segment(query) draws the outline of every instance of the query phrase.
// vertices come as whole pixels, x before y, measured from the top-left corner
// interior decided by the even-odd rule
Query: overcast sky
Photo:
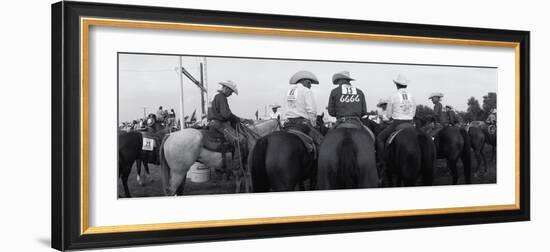
[[[230,58],[207,57],[207,78],[209,101],[213,98],[220,86],[217,82],[231,80],[238,84],[239,95],[229,96],[229,104],[233,112],[240,117],[253,118],[256,110],[260,110],[260,117],[264,115],[265,106],[274,103],[284,105],[285,92],[290,88],[289,79],[295,72],[308,69],[318,77],[320,84],[313,87],[319,114],[325,112],[330,92],[334,87],[331,78],[334,73],[344,70],[350,71],[352,77],[357,80],[351,83],[362,90],[366,96],[368,110],[375,110],[375,106],[379,99],[389,97],[396,89],[392,81],[400,72],[412,81],[408,88],[419,104],[434,106],[427,98],[431,92],[444,92],[443,104],[448,104],[459,110],[466,110],[468,97],[473,96],[481,102],[483,96],[490,92],[496,92],[497,80],[497,69],[493,68],[434,66],[423,66],[392,64],[323,62],[262,59]],[[143,117],[143,107],[147,108],[147,113],[155,112],[160,104],[166,109],[174,108],[178,117],[181,113],[179,107],[179,80],[175,70],[179,62],[179,56],[124,54],[119,54],[119,121],[127,121]],[[189,115],[196,109],[200,116],[200,90],[184,76],[184,114]],[[192,57],[182,56],[183,67],[198,79],[200,75],[199,63],[205,61],[203,57]]]

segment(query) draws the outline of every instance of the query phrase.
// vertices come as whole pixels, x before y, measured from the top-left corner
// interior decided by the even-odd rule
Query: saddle
[[[393,141],[398,134],[402,131],[407,128],[414,127],[413,124],[409,123],[403,123],[399,125],[398,125],[395,130],[388,138],[386,142],[386,146],[389,146]]]
[[[315,143],[314,145],[313,138],[312,138],[307,134],[299,130],[293,128],[289,128],[285,130],[287,132],[296,135],[303,143],[308,153],[314,153],[316,159],[316,152],[317,154]]]
[[[359,121],[358,122],[358,123],[347,122],[343,122],[338,124],[334,127],[334,129],[343,128],[350,128],[359,129],[364,128],[374,141],[376,138],[374,134],[368,127],[364,125]]]
[[[226,141],[223,135],[220,134],[207,129],[202,129],[204,130],[199,130],[203,136],[202,140],[202,144],[205,149],[216,152],[223,153],[233,152],[234,151],[234,147],[231,143]]]

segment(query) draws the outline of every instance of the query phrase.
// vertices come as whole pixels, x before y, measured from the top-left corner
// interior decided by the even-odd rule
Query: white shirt
[[[286,118],[295,118],[302,117],[310,120],[314,125],[316,118],[317,113],[316,109],[316,105],[313,94],[312,90],[305,87],[299,83],[293,86],[288,91],[285,99],[287,107]]]
[[[269,115],[269,119],[279,119],[277,118],[283,119],[282,116],[279,111],[275,112],[271,111]]]
[[[389,121],[388,115],[387,114],[387,110],[383,110],[382,108],[378,107],[377,108],[377,119],[381,120],[380,121],[379,123],[381,122],[385,122]]]
[[[406,89],[399,89],[396,93],[389,98],[387,108],[387,115],[391,117],[392,119],[397,120],[411,120],[414,118],[416,110],[416,104],[414,98]]]

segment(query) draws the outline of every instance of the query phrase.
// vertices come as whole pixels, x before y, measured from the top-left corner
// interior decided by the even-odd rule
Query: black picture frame
[[[75,2],[60,2],[52,5],[52,180],[52,230],[52,248],[63,250],[166,243],[258,238],[396,229],[518,221],[526,221],[530,219],[530,88],[529,80],[530,35],[528,31],[504,30],[401,23],[332,19],[316,17],[304,17],[157,7]],[[106,234],[82,234],[81,189],[81,172],[79,168],[81,163],[81,115],[80,102],[81,98],[80,73],[80,17],[94,17],[167,22],[178,22],[223,25],[358,33],[472,40],[486,40],[519,43],[519,64],[519,119],[520,124],[519,147],[519,209],[508,210],[405,216],[327,221],[293,222],[289,223],[167,230],[105,233]]]

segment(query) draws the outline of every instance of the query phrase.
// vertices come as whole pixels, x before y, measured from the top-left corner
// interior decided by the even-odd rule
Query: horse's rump
[[[388,166],[389,172],[396,174],[401,179],[405,185],[415,185],[417,179],[421,172],[422,160],[422,151],[419,139],[419,131],[413,127],[406,127],[401,129],[392,142],[388,146]]]
[[[298,135],[283,131],[276,132],[258,139],[252,151],[249,162],[251,171],[253,190],[255,192],[266,192],[272,189],[275,191],[287,191],[294,190],[295,185],[308,178],[312,172],[313,156],[307,149]]]
[[[325,137],[322,143],[319,151],[318,166],[318,189],[359,188],[376,187],[378,184],[378,178],[374,153],[374,140],[364,129],[350,128],[337,128],[330,131]]]
[[[142,144],[143,139],[140,133],[136,132],[120,132],[118,135],[118,145],[119,163],[130,163],[139,158],[141,152]]]

